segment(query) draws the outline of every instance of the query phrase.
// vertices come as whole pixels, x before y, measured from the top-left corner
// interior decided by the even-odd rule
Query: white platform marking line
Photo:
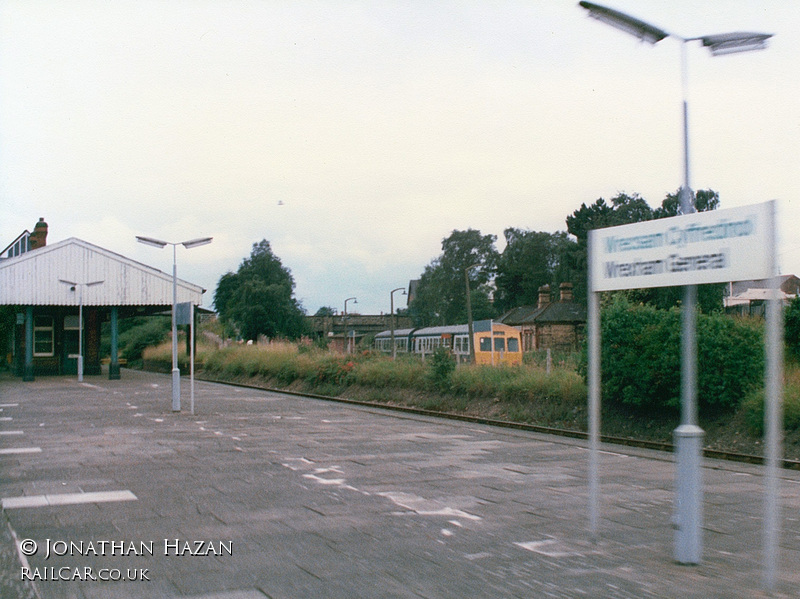
[[[4,498],[1,501],[3,509],[33,507],[53,506],[122,501],[130,501],[139,499],[133,493],[128,490],[117,491],[74,493],[42,495],[18,497]]]
[[[382,492],[377,495],[389,498],[395,504],[422,516],[434,516],[455,517],[475,521],[482,521],[481,517],[461,510],[446,506],[442,507],[439,501],[429,500],[411,494],[400,492]]]
[[[555,539],[549,539],[540,541],[526,542],[515,542],[514,544],[522,548],[548,557],[557,558],[576,556],[582,555],[576,552],[567,550]]]
[[[13,430],[9,431],[0,431],[0,435],[23,435],[25,431],[19,430]]]
[[[39,453],[43,450],[39,447],[24,447],[22,448],[10,448],[0,449],[0,455],[30,454],[31,453]]]

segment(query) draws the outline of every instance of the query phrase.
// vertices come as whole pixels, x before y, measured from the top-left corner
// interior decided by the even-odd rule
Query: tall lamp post
[[[391,334],[392,360],[396,360],[395,334],[395,319],[393,298],[393,294],[397,291],[403,290],[403,295],[406,295],[405,287],[398,287],[400,288],[393,289],[390,293],[390,308],[391,312],[390,316]]]
[[[675,558],[679,563],[696,564],[700,562],[702,551],[702,448],[704,432],[698,425],[696,396],[697,388],[696,304],[697,300],[697,288],[693,285],[685,287],[682,311],[682,337],[681,424],[674,432],[677,471],[676,490],[676,509]],[[681,61],[684,159],[684,184],[680,191],[680,212],[687,215],[696,211],[690,185],[689,166],[687,41],[700,41],[714,56],[763,49],[771,34],[740,32],[685,38],[666,31],[619,11],[590,2],[582,1],[578,4],[589,12],[589,16],[654,45],[669,36],[681,41]]]
[[[59,279],[59,282],[70,285],[72,292],[78,287],[79,301],[79,312],[78,335],[78,355],[77,359],[78,381],[82,383],[84,371],[83,348],[82,337],[83,339],[83,288],[98,285],[105,282],[101,280],[84,283],[79,283],[70,281],[63,279]]]
[[[468,333],[469,337],[468,341],[469,353],[469,360],[470,364],[475,364],[474,331],[471,302],[471,292],[469,282],[469,271],[481,265],[479,262],[464,269],[465,284],[466,304],[468,323]]]
[[[176,316],[177,296],[177,272],[176,249],[178,245],[183,245],[186,249],[190,249],[211,243],[213,239],[212,237],[199,238],[180,242],[170,242],[142,236],[136,236],[137,241],[144,244],[161,249],[168,245],[173,246],[173,288],[172,311],[172,408],[173,412],[180,412],[181,408],[180,403],[180,373],[178,365],[177,332],[177,320]]]
[[[350,354],[350,344],[348,334],[348,329],[347,325],[348,321],[347,314],[347,303],[352,300],[354,304],[358,302],[355,296],[350,298],[347,298],[344,302],[344,314],[343,318],[345,327],[344,333],[345,337],[344,342],[344,349],[346,354]]]

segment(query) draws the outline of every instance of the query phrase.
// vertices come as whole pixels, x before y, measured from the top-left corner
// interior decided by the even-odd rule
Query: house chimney
[[[543,308],[551,303],[550,289],[549,285],[542,285],[538,290],[539,295],[538,298],[538,307],[539,309]]]
[[[573,285],[568,282],[564,282],[559,285],[560,291],[560,302],[571,302],[573,299]]]
[[[40,217],[39,221],[35,224],[34,230],[29,237],[29,249],[33,250],[34,249],[40,248],[45,246],[48,232],[48,226],[43,217]]]

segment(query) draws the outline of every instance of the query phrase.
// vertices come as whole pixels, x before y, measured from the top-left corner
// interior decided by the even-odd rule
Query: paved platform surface
[[[81,384],[73,378],[41,378],[29,383],[0,376],[0,494],[11,529],[4,525],[2,591],[7,596],[97,599],[188,597],[197,599],[330,598],[623,598],[800,597],[800,472],[781,473],[782,525],[779,583],[771,595],[762,590],[762,468],[752,466],[705,461],[705,554],[700,566],[680,566],[673,561],[672,509],[674,466],[669,455],[605,446],[601,457],[602,521],[600,541],[591,544],[587,530],[587,449],[578,441],[201,382],[196,385],[196,416],[189,413],[188,380],[183,383],[183,413],[171,413],[170,379],[166,376],[124,370],[120,382],[90,376]],[[29,554],[25,563],[8,559],[17,544]],[[35,588],[20,585],[24,567]],[[148,580],[104,581],[99,578],[143,577]]]

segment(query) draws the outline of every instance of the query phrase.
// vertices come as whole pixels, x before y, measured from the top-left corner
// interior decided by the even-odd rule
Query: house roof
[[[754,280],[740,281],[731,283],[729,289],[733,292],[729,295],[735,296],[746,292],[753,289],[768,289],[771,285],[771,279],[765,279],[763,280]],[[794,275],[779,275],[780,289],[784,292],[791,295],[800,295],[800,278]]]
[[[28,252],[27,240],[30,236],[30,231],[25,230],[17,236],[13,241],[0,252],[0,261],[14,256],[11,256],[12,252],[11,250],[22,240],[24,242],[24,246],[20,253]]]
[[[771,299],[772,290],[767,288],[750,288],[736,295],[725,297],[723,301],[725,307],[730,307],[740,305],[748,305],[752,302],[762,302]],[[778,297],[784,304],[788,304],[790,300],[797,296],[794,294],[789,294],[781,290],[778,293]]]
[[[532,316],[541,309],[537,306],[521,306],[512,309],[500,316],[497,321],[507,325],[514,326],[520,324]]]
[[[173,284],[171,275],[108,250],[76,238],[68,239],[29,251],[16,257],[0,261],[0,305],[25,305],[78,306],[81,293],[84,306],[171,306],[173,299]],[[177,301],[201,304],[204,288],[179,279],[177,283]],[[100,280],[104,283],[90,286],[79,285],[80,293],[61,281],[70,281],[83,284]]]
[[[587,314],[586,307],[580,304],[568,300],[563,302],[554,302],[549,304],[533,315],[525,322],[540,323],[584,323],[587,319]]]
[[[581,323],[586,322],[586,309],[583,305],[570,301],[549,302],[545,307],[531,306],[522,306],[511,310],[500,317],[498,321],[511,326],[521,326],[527,324],[552,323]]]

